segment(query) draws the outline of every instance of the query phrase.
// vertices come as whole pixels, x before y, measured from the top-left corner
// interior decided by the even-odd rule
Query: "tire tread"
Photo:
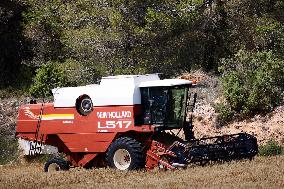
[[[144,149],[141,143],[140,143],[136,140],[129,137],[122,137],[117,139],[110,145],[110,146],[106,154],[106,156],[107,162],[110,167],[115,168],[113,161],[113,156],[116,150],[122,148],[127,148],[127,149],[131,155],[132,163],[129,168],[129,170],[133,170],[140,169],[145,167],[145,156]]]

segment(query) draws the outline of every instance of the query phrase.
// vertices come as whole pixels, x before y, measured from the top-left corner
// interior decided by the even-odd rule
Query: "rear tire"
[[[116,139],[110,146],[107,152],[106,157],[107,162],[109,166],[109,167],[114,168],[121,170],[133,170],[140,169],[145,167],[145,153],[142,146],[139,142],[134,139],[127,137],[123,137]]]
[[[53,172],[58,171],[69,170],[69,166],[67,162],[67,161],[64,160],[59,158],[53,158],[49,160],[45,163],[44,170],[46,172]]]

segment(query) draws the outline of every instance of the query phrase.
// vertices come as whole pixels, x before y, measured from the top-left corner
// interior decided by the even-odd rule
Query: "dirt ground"
[[[259,144],[262,145],[271,140],[276,140],[279,144],[284,145],[284,106],[279,106],[272,112],[265,116],[257,115],[252,118],[240,121],[235,121],[225,126],[220,127],[216,126],[216,115],[213,109],[209,110],[213,112],[210,118],[209,113],[200,120],[195,120],[194,124],[195,126],[195,133],[197,138],[220,135],[229,134],[234,134],[242,132],[245,132],[256,136]],[[210,109],[210,105],[208,105],[207,108]]]
[[[62,172],[46,173],[42,171],[42,165],[38,164],[34,164],[17,166],[4,166],[0,167],[0,184],[1,188],[89,188],[150,188],[161,188],[165,189],[184,188],[228,188],[232,189],[249,188],[266,188],[284,188],[284,182],[283,178],[284,172],[284,156],[276,156],[272,157],[258,157],[251,161],[241,161],[237,162],[205,166],[206,167],[194,166],[190,167],[185,170],[169,171],[161,171],[155,170],[147,172],[145,171],[134,171],[124,172],[108,169],[97,169],[87,170],[77,168]]]

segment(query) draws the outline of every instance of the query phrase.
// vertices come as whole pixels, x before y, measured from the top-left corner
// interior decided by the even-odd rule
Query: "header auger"
[[[157,167],[164,169],[172,169],[183,168],[192,163],[203,165],[210,161],[227,161],[236,159],[253,158],[258,152],[257,139],[251,135],[244,133],[207,138],[195,139],[193,131],[192,116],[187,119],[188,112],[193,110],[196,100],[196,95],[191,92],[196,83],[181,79],[167,79],[161,80],[157,73],[147,75],[124,75],[103,77],[99,85],[91,85],[79,87],[70,87],[53,89],[54,103],[41,103],[25,104],[20,107],[16,133],[16,136],[27,140],[56,146],[59,152],[65,153],[66,159],[54,158],[48,161],[45,165],[44,171],[57,170],[66,170],[72,167],[96,167],[107,166],[123,170],[129,170],[145,168],[150,169]],[[183,130],[184,139],[179,138],[172,130]]]

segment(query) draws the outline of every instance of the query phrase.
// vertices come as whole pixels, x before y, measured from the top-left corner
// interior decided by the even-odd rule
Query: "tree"
[[[29,44],[28,40],[23,36],[22,29],[22,12],[26,10],[26,7],[18,1],[14,0],[6,0],[0,2],[0,71],[0,88],[12,86],[19,85],[19,78],[21,78],[23,83],[30,79],[29,71],[21,62],[29,59],[31,55]],[[25,72],[22,71],[25,70]]]
[[[27,37],[33,41],[35,56],[33,60],[34,65],[40,65],[49,60],[63,62],[71,59],[85,66],[91,65],[104,74],[131,73],[162,72],[174,73],[184,69],[190,69],[191,65],[199,61],[199,53],[197,53],[200,45],[197,38],[199,34],[193,30],[194,22],[198,19],[199,11],[196,7],[202,5],[202,1],[196,0],[191,2],[187,1],[181,1],[175,2],[164,0],[152,2],[147,0],[133,1],[93,1],[89,0],[73,1],[66,1],[54,0],[50,1],[34,0],[27,0],[30,8],[25,15],[25,33]]]

